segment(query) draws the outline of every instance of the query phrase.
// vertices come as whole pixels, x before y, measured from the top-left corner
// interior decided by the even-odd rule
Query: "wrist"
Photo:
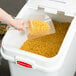
[[[13,17],[10,16],[7,20],[7,24],[10,26],[13,26],[14,21]]]

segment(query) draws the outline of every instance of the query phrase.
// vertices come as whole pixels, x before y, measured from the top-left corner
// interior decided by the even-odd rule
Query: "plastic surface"
[[[58,12],[56,11],[61,11],[65,13],[65,15],[71,16],[75,16],[76,14],[76,9],[75,11],[76,5],[75,6],[76,1],[74,0],[29,0],[28,3],[29,8],[36,9],[38,9],[38,7],[44,8],[45,12],[52,13],[56,14]]]
[[[28,52],[25,51],[25,52],[19,49],[21,45],[22,45],[25,40],[27,40],[27,35],[24,33],[18,31],[14,29],[10,28],[7,32],[3,39],[2,44],[2,53],[1,53],[4,58],[9,61],[9,63],[11,74],[13,76],[23,76],[21,75],[26,76],[24,75],[31,76],[73,76],[73,75],[76,70],[76,45],[75,47],[76,41],[76,17],[74,17],[74,19],[72,17],[68,17],[62,14],[58,14],[60,15],[56,14],[57,15],[50,14],[51,15],[47,14],[53,18],[55,20],[60,21],[67,22],[65,21],[70,21],[71,23],[70,27],[67,33],[59,50],[59,52],[55,57],[49,58],[44,57],[39,55]],[[22,9],[17,16],[17,18],[22,18],[26,21],[31,17],[29,16],[33,13],[34,14],[38,12],[40,10],[29,9],[30,5],[29,7],[28,2]],[[19,61],[27,63],[32,65],[32,68],[34,65],[34,68],[31,69],[23,67],[23,66],[18,65],[15,63],[14,63],[15,61]],[[11,58],[13,58],[13,63],[12,61],[11,63]],[[20,58],[17,57],[20,56]],[[42,11],[44,12],[43,9]],[[73,19],[73,21],[71,20]]]

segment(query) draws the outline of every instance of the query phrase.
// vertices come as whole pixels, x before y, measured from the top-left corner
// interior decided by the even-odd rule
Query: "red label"
[[[29,64],[21,61],[17,61],[17,65],[18,64],[25,67],[30,68],[32,68],[32,65]]]

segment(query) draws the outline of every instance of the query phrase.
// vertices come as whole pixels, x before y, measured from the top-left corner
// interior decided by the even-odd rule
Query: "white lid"
[[[52,13],[57,13],[57,11],[65,12],[65,15],[74,16],[76,15],[76,9],[75,11],[76,4],[75,6],[76,1],[74,0],[29,0],[28,3],[31,9],[32,8],[37,9],[39,7],[44,8],[45,12]]]

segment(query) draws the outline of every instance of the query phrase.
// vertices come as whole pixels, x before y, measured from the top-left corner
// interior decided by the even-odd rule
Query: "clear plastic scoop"
[[[55,33],[55,29],[52,21],[49,16],[45,15],[39,15],[35,17],[40,17],[38,18],[43,17],[43,21],[42,19],[35,19],[37,20],[33,19],[28,21],[29,27],[30,27],[29,30],[28,39],[30,39],[39,38],[39,37],[51,34]]]
[[[42,36],[49,35],[49,34],[54,34],[55,33],[55,29],[52,21],[51,18],[45,14],[32,15],[32,18],[35,18],[35,19],[31,19],[28,22],[30,28],[29,29],[28,39],[34,39],[34,38],[38,38]],[[31,18],[31,17],[30,17]],[[36,18],[35,17],[36,17]]]

